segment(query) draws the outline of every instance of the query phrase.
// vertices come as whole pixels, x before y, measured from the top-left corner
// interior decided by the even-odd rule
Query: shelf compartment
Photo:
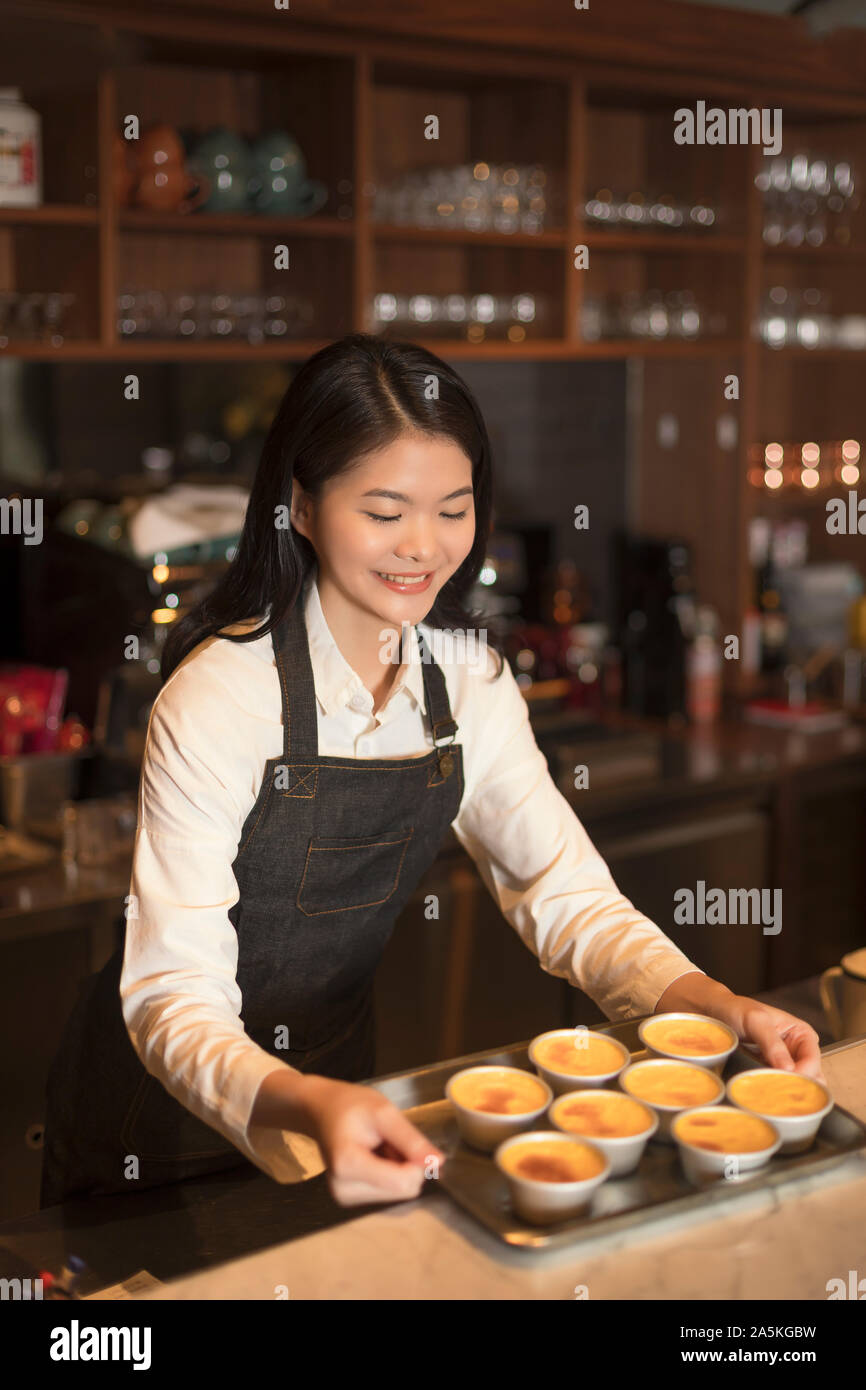
[[[395,234],[392,217],[376,209],[375,198],[410,174],[462,166],[543,166],[547,179],[544,189],[543,232],[564,231],[567,225],[565,201],[568,88],[565,82],[468,71],[448,72],[432,67],[380,61],[373,64],[371,143],[373,197],[371,208],[374,228],[388,227],[388,235]],[[471,236],[498,229],[487,225],[477,231],[453,220],[442,223],[442,230]],[[397,223],[401,231],[411,233],[440,229],[437,222],[428,227],[417,220]],[[439,118],[439,139],[425,139],[425,123],[431,114]],[[524,235],[536,236],[521,226]]]
[[[26,226],[8,225],[0,228],[0,290],[20,293],[65,294],[74,296],[74,300],[64,311],[61,326],[62,342],[56,343],[49,338],[17,337],[12,331],[3,345],[3,353],[37,355],[44,350],[51,354],[73,346],[76,340],[96,341],[99,334],[99,266],[98,233],[96,227],[53,225],[46,223]]]
[[[374,258],[375,295],[391,295],[407,300],[414,296],[444,298],[457,295],[464,300],[467,316],[463,322],[445,319],[435,323],[422,320],[387,323],[375,322],[368,307],[367,329],[389,337],[443,339],[480,345],[504,340],[512,346],[540,339],[564,339],[562,296],[563,262],[561,251],[507,246],[426,245],[388,241],[387,247],[376,246]],[[481,325],[480,331],[471,327],[471,300],[480,294],[511,302],[521,296],[531,296],[534,301],[534,317]],[[532,306],[527,302],[522,306],[528,313]]]
[[[43,208],[19,210],[53,218],[47,208],[53,204],[95,209],[98,200],[97,183],[98,151],[97,90],[99,75],[106,61],[99,29],[53,16],[49,20],[14,14],[3,16],[3,41],[0,50],[0,86],[19,87],[22,101],[41,117]]]
[[[863,389],[864,373],[864,355],[835,353],[794,353],[783,351],[766,353],[761,358],[762,386],[759,395],[757,421],[759,441],[800,442],[855,438],[866,444],[866,394]]]
[[[581,340],[596,345],[611,341],[604,320],[608,319],[607,309],[622,305],[624,314],[629,303],[636,312],[655,290],[665,298],[667,312],[673,317],[681,309],[696,309],[701,317],[698,333],[676,333],[671,322],[667,331],[645,338],[622,335],[622,341],[663,343],[679,340],[692,347],[725,339],[738,340],[743,328],[742,297],[731,294],[731,286],[742,280],[742,266],[738,254],[729,254],[729,266],[719,255],[638,249],[626,252],[595,247],[590,249],[589,269],[580,273],[584,275],[580,331]],[[669,297],[684,290],[694,295],[694,306],[682,302],[678,307]]]
[[[207,255],[203,257],[199,241],[186,235],[127,232],[120,239],[118,263],[118,292],[157,290],[166,295],[245,295],[284,296],[299,299],[303,311],[297,319],[303,339],[339,337],[351,330],[352,243],[295,234],[286,238],[290,256],[290,268],[280,271],[273,266],[273,241],[261,237],[224,235],[212,241]],[[119,342],[132,353],[141,342],[181,343],[189,354],[212,345],[244,351],[257,345],[239,337],[179,336],[169,335],[156,339],[137,333],[123,334],[118,328]],[[274,348],[292,341],[291,332],[273,343]]]
[[[305,161],[307,178],[323,182],[329,193],[316,221],[348,223],[355,212],[354,161],[352,106],[354,86],[354,63],[348,58],[244,51],[243,67],[229,68],[225,51],[150,39],[141,43],[143,60],[117,69],[118,121],[126,110],[139,114],[142,134],[149,126],[167,124],[180,133],[189,153],[200,137],[217,127],[224,127],[251,143],[270,130],[285,130],[296,139]],[[222,215],[210,213],[212,225]],[[148,211],[134,205],[128,212]],[[206,215],[192,213],[190,222]],[[258,220],[254,210],[248,220]]]
[[[791,118],[786,109],[784,148],[778,169],[779,174],[786,173],[789,181],[800,186],[762,192],[767,219],[771,221],[773,212],[782,213],[774,232],[786,238],[781,241],[763,239],[762,243],[765,257],[798,256],[820,265],[824,257],[830,259],[858,258],[866,256],[866,125],[864,121],[838,118],[806,121]],[[841,197],[839,185],[833,186],[833,171],[837,165],[847,165],[854,188],[848,187],[849,196]],[[826,182],[822,191],[813,187],[816,161],[825,164]],[[825,240],[816,245],[806,238],[822,224]],[[788,162],[798,155],[806,157],[798,170],[795,166],[792,179]],[[760,175],[773,174],[772,162],[761,162]],[[798,224],[801,239],[799,245],[787,238]],[[830,197],[839,199],[840,207],[834,211],[829,205]]]
[[[601,92],[590,84],[586,118],[586,156],[580,212],[586,234],[629,237],[636,248],[645,240],[648,246],[665,237],[674,254],[680,238],[703,242],[710,248],[717,239],[743,238],[746,232],[744,191],[748,186],[748,148],[734,145],[703,146],[675,144],[674,136],[676,109],[696,105],[685,98],[645,98],[640,105],[624,94]],[[668,197],[673,205],[712,207],[716,220],[708,227],[674,226],[608,224],[584,216],[584,204],[603,190],[623,199],[634,193],[642,194],[645,207],[655,198]],[[704,91],[696,95],[713,105]],[[726,108],[730,104],[727,99],[718,103]]]

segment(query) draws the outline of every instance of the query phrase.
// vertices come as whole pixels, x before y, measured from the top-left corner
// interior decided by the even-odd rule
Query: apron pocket
[[[148,1160],[185,1160],[214,1157],[234,1152],[241,1156],[236,1147],[196,1116],[172,1096],[154,1075],[147,1073],[141,1080],[121,1131],[121,1143],[126,1152]]]
[[[303,874],[295,905],[308,917],[377,906],[388,900],[397,889],[406,852],[415,827],[405,830],[352,839],[315,837],[310,840]]]

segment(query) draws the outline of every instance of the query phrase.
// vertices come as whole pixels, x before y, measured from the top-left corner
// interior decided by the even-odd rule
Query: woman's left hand
[[[673,983],[663,994],[656,1005],[655,1013],[684,1010],[703,1013],[716,1018],[732,1027],[742,1042],[755,1044],[765,1065],[789,1071],[794,1071],[826,1083],[823,1071],[818,1034],[812,1026],[790,1013],[748,997],[734,994],[719,982],[697,973],[689,973]]]

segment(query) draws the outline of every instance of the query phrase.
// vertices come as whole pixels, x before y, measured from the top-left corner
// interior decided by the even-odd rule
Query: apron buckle
[[[449,777],[454,769],[454,755],[447,749],[454,743],[458,726],[453,719],[434,722],[433,729],[433,740],[437,753],[438,768],[443,779]],[[450,738],[440,741],[444,733],[450,733]]]

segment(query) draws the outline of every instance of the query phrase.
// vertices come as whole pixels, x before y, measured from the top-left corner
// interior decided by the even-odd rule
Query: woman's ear
[[[310,498],[297,482],[293,482],[290,515],[291,522],[294,528],[308,540],[312,541],[311,533],[312,510],[312,503]]]

